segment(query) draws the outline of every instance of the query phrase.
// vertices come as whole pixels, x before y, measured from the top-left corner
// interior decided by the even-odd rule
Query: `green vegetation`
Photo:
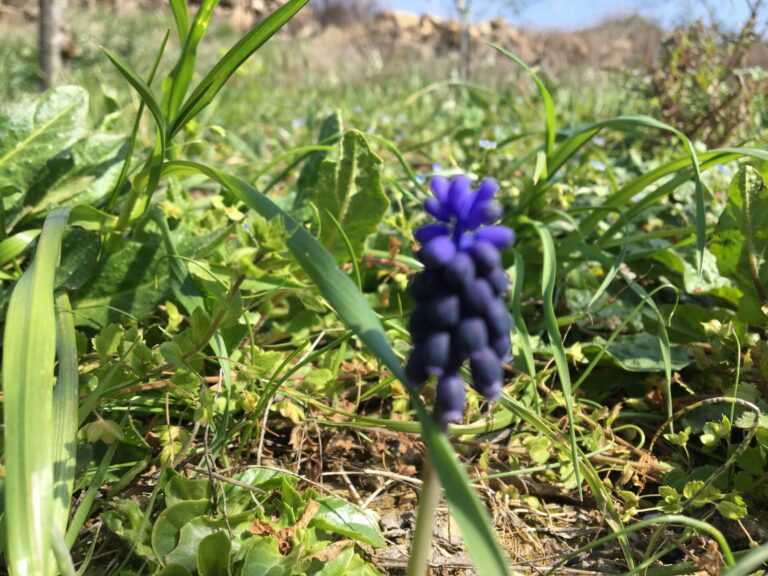
[[[548,79],[500,47],[497,75],[461,84],[406,62],[390,62],[382,73],[342,83],[316,73],[306,42],[283,35],[270,39],[307,1],[292,0],[241,38],[225,24],[206,22],[213,0],[190,12],[184,0],[172,0],[166,13],[142,14],[118,23],[109,14],[81,13],[72,25],[83,50],[71,63],[70,85],[35,95],[34,52],[21,34],[0,42],[0,178],[0,296],[3,324],[0,549],[10,574],[329,575],[401,573],[406,563],[381,554],[398,535],[378,522],[389,513],[402,519],[416,507],[412,486],[426,469],[439,479],[471,561],[480,575],[605,565],[613,573],[671,575],[713,569],[732,575],[752,573],[764,562],[768,495],[768,266],[768,160],[763,117],[736,114],[723,137],[740,137],[715,149],[686,137],[686,126],[660,122],[643,86],[624,88],[613,73],[594,73],[588,86]],[[516,246],[502,255],[512,285],[513,353],[501,401],[489,406],[471,390],[465,421],[442,432],[429,415],[434,382],[415,392],[405,387],[402,364],[410,353],[408,281],[418,269],[412,230],[426,221],[421,208],[430,175],[459,173],[498,179],[505,224],[517,230]],[[677,81],[690,115],[703,121],[695,84]],[[733,81],[719,66],[702,86]],[[757,111],[765,94],[749,93]]]

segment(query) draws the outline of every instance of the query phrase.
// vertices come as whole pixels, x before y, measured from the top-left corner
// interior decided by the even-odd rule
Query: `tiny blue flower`
[[[360,106],[359,104],[354,106],[354,111],[357,113],[362,113],[363,109],[361,105]]]
[[[606,170],[606,166],[603,162],[596,160],[590,160],[590,165],[595,169],[599,171],[604,171]]]
[[[478,144],[481,149],[489,150],[493,150],[497,148],[497,142],[492,140],[484,139],[480,139],[482,140],[479,140]]]
[[[725,175],[728,176],[732,174],[732,170],[726,166],[722,164],[720,164],[716,166],[716,170],[720,173]]]
[[[605,139],[599,136],[597,136],[593,138],[593,143],[599,146],[604,146],[605,144]]]
[[[295,118],[292,122],[292,127],[294,130],[298,130],[306,125],[306,119],[304,118]]]
[[[416,175],[416,179],[419,184],[424,184],[426,181],[426,175],[422,173],[420,173]]]

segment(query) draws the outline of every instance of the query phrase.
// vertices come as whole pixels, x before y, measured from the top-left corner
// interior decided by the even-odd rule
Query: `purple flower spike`
[[[471,254],[475,262],[478,271],[485,274],[499,265],[501,261],[498,249],[491,243],[483,240],[479,240],[474,243],[471,250]]]
[[[451,344],[450,335],[446,332],[434,332],[424,341],[425,358],[424,362],[427,372],[438,376],[442,375],[450,360],[451,350]]]
[[[497,248],[501,250],[509,247],[514,243],[515,237],[514,231],[508,227],[500,225],[483,227],[475,233],[475,239],[491,243]]]
[[[443,272],[443,278],[448,285],[455,287],[467,285],[474,280],[476,271],[475,265],[473,259],[465,252],[459,251],[452,261],[447,264]]]
[[[406,364],[405,371],[409,381],[408,384],[412,387],[418,387],[426,381],[429,375],[426,370],[424,354],[424,349],[418,345],[413,350]]]
[[[487,177],[482,180],[476,192],[475,202],[482,202],[491,199],[496,193],[499,187],[497,181],[493,178]]]
[[[439,201],[437,198],[430,198],[426,200],[424,207],[426,212],[427,212],[435,218],[444,222],[449,222],[451,218],[451,213],[447,206]]]
[[[484,348],[472,353],[470,359],[470,365],[475,389],[490,401],[496,401],[500,395],[503,377],[503,371],[500,359],[492,349],[488,348]]]
[[[460,358],[465,359],[469,357],[471,353],[488,346],[488,333],[486,325],[482,318],[478,317],[470,317],[460,321],[454,332],[455,346]]]
[[[470,229],[476,228],[484,224],[490,224],[496,221],[501,217],[502,209],[498,202],[491,200],[478,202],[473,205],[466,216],[465,223],[466,227]]]
[[[435,401],[435,411],[440,421],[446,424],[450,422],[461,422],[464,414],[464,406],[466,399],[466,394],[463,379],[457,374],[447,374],[440,378],[437,385]]]
[[[471,183],[468,177],[464,175],[460,175],[455,177],[451,180],[446,203],[448,207],[454,215],[458,216],[462,215],[468,203],[472,198]]]
[[[493,198],[499,186],[492,178],[485,178],[473,192],[468,176],[460,175],[448,180],[436,175],[429,183],[434,196],[425,201],[424,210],[440,222],[425,225],[414,232],[414,237],[422,246],[418,256],[425,268],[411,284],[409,290],[417,305],[408,323],[414,348],[406,367],[409,385],[417,386],[431,376],[438,378],[434,408],[436,417],[443,423],[462,421],[464,412],[465,388],[458,371],[465,361],[469,360],[474,388],[489,401],[498,400],[503,384],[503,363],[509,361],[511,346],[510,337],[511,321],[504,295],[508,289],[508,280],[501,264],[500,250],[508,247],[514,242],[514,232],[505,226],[493,225],[502,215],[501,205]]]
[[[414,236],[417,241],[422,244],[425,244],[434,238],[441,236],[446,236],[450,234],[450,231],[447,225],[442,223],[431,223],[414,230]]]
[[[437,267],[446,265],[453,259],[456,254],[457,250],[455,245],[449,236],[437,236],[424,245],[422,249],[419,253],[419,258],[426,267]]]
[[[494,339],[492,343],[491,342],[491,347],[503,363],[510,360],[511,344],[510,340],[509,335],[503,335]]]
[[[444,203],[448,196],[449,185],[449,181],[445,178],[441,176],[433,176],[430,180],[430,188],[435,198],[442,203]]]

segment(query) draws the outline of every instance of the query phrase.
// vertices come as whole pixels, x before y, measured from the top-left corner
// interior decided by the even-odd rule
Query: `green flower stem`
[[[436,510],[442,498],[442,491],[437,474],[433,470],[431,463],[427,456],[423,472],[423,482],[419,502],[416,524],[411,547],[411,553],[406,572],[407,576],[425,576],[428,571],[432,537]]]

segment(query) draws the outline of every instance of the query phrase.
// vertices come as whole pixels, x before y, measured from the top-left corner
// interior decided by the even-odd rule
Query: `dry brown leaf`
[[[351,540],[341,540],[331,544],[324,549],[307,558],[307,560],[316,560],[322,563],[325,563],[333,560],[346,548],[355,543]]]
[[[267,535],[274,536],[277,534],[273,527],[270,523],[257,519],[249,525],[249,530],[251,534],[259,536],[263,535]]]

